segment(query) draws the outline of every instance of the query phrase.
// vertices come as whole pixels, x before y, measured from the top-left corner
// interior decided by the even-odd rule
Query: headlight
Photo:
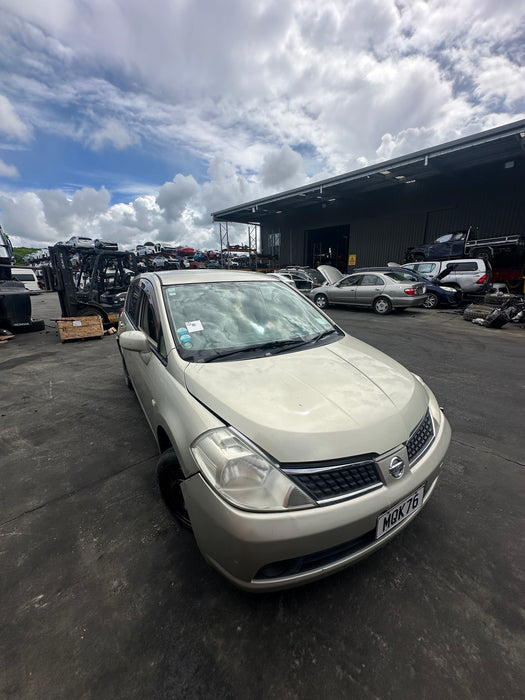
[[[453,293],[457,291],[456,289],[451,287],[441,286],[441,289],[448,292],[452,292]]]
[[[311,498],[291,482],[262,452],[228,428],[220,428],[203,434],[194,442],[191,448],[194,457],[203,474],[212,487],[226,500],[235,506],[253,511],[279,511],[311,507],[315,505]]]
[[[425,390],[429,398],[429,409],[436,428],[441,424],[442,416],[442,412],[436,398],[433,393],[430,389],[422,379],[422,378],[415,374],[413,375],[419,382]]]

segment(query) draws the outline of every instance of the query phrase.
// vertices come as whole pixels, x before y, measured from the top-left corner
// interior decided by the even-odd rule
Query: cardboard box
[[[60,340],[63,342],[70,340],[90,338],[101,338],[104,334],[102,319],[97,315],[93,316],[88,316],[64,318],[57,320],[57,324]]]

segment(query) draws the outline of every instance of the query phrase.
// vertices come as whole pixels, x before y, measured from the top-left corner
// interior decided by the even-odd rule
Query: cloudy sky
[[[200,248],[218,248],[220,234],[211,221],[210,212],[521,119],[525,117],[525,2],[517,0],[188,0],[0,0],[0,222],[15,244],[40,247],[79,234],[116,241],[127,247],[149,240],[180,243]]]

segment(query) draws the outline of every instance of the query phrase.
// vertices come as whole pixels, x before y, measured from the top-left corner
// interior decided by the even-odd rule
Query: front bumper
[[[268,591],[289,588],[327,576],[370,554],[385,544],[411,521],[419,511],[415,512],[378,540],[374,539],[378,516],[425,484],[424,503],[428,500],[436,484],[451,437],[451,431],[447,419],[442,415],[440,426],[430,447],[419,460],[398,480],[390,479],[378,490],[336,504],[301,510],[275,513],[255,513],[234,508],[220,498],[199,473],[186,480],[183,486],[184,495],[198,545],[205,559],[237,586],[249,591]]]

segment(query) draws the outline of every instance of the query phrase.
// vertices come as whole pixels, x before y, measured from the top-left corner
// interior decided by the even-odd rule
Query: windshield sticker
[[[184,343],[186,343],[191,341],[191,336],[188,334],[184,335],[182,335],[180,336],[180,340]]]
[[[187,333],[187,329],[184,327],[182,328],[178,328],[177,330],[177,334],[179,335],[183,335]]]
[[[204,329],[200,320],[195,320],[197,321],[190,321],[185,324],[187,331],[191,333],[192,332],[201,331]]]

